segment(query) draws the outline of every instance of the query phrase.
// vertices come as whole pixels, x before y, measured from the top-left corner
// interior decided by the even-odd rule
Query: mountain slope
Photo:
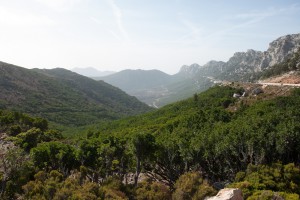
[[[189,74],[184,72],[184,70],[174,75],[169,75],[165,73],[158,70],[142,70],[124,70],[120,72],[107,76],[101,78],[101,80],[120,88],[125,91],[129,94],[134,96],[143,102],[147,103],[147,104],[157,108],[165,105],[169,103],[184,99],[199,91],[206,89],[212,85],[210,80],[206,78],[202,80],[195,79],[193,73]]]
[[[152,105],[156,107],[154,103],[158,99],[163,97],[169,94],[168,88],[165,87],[175,81],[172,76],[158,70],[142,70],[124,70],[120,72],[107,76],[100,79],[119,88],[125,91],[129,94],[135,96],[140,100],[148,104],[148,105]]]
[[[165,73],[158,70],[124,70],[116,73],[108,76],[102,77],[101,81],[102,80],[108,83],[116,86],[125,91],[136,91],[150,88],[154,88],[159,87],[168,83],[171,81],[171,76]]]
[[[103,82],[99,82],[64,69],[42,70],[36,69],[30,70],[1,62],[0,65],[0,87],[1,91],[0,98],[0,107],[24,112],[44,117],[52,122],[65,125],[81,125],[90,124],[102,120],[106,120],[117,119],[121,117],[142,113],[151,110],[148,106],[140,102],[134,97],[129,96],[121,90]]]

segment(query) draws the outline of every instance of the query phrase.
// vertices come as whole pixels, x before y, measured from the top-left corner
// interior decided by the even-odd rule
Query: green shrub
[[[154,200],[158,199],[163,200],[167,200],[171,199],[171,194],[168,187],[162,183],[157,182],[153,182],[150,180],[148,180],[139,184],[138,183],[138,187],[136,191],[136,199],[139,200]]]
[[[203,179],[200,173],[196,172],[188,172],[179,177],[175,184],[175,190],[172,196],[172,199],[176,200],[195,199],[193,200],[203,199],[207,196],[212,196],[216,194],[216,191],[205,181],[203,181]]]

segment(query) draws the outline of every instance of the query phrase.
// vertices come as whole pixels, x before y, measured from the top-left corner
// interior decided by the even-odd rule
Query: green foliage
[[[256,164],[272,163],[280,160],[284,163],[293,162],[297,162],[300,150],[300,125],[297,119],[300,117],[300,110],[298,106],[300,102],[299,91],[295,90],[291,96],[285,97],[279,97],[272,100],[258,101],[250,106],[245,106],[235,112],[229,112],[227,108],[229,102],[235,104],[236,99],[232,98],[233,93],[242,91],[242,89],[237,89],[229,87],[214,87],[198,95],[198,100],[190,99],[166,106],[154,112],[137,117],[133,117],[105,124],[95,128],[100,135],[112,134],[119,138],[133,138],[136,133],[141,132],[151,133],[155,138],[155,161],[151,161],[146,170],[153,171],[165,180],[171,188],[180,175],[187,171],[201,167],[213,180],[222,179],[234,180],[234,174],[246,168],[249,163]]]
[[[133,135],[132,136],[132,149],[134,156],[135,154],[136,162],[135,182],[136,187],[139,175],[142,169],[141,168],[141,163],[145,161],[147,159],[151,159],[151,158],[153,155],[155,147],[155,138],[154,136],[150,134],[137,133]]]
[[[74,147],[71,146],[57,141],[53,141],[49,142],[41,143],[36,147],[31,149],[30,154],[33,162],[36,167],[41,170],[43,169],[60,170],[61,172],[68,173],[72,169],[79,164],[77,160],[75,155],[76,155]]]
[[[136,196],[135,196],[137,200],[156,200],[158,199],[163,200],[167,200],[171,199],[171,193],[168,187],[162,183],[158,182],[154,182],[149,179],[145,181],[141,183],[140,182],[136,191]]]
[[[153,135],[149,134],[137,133],[132,136],[132,145],[133,151],[136,156],[137,157],[141,157],[139,158],[143,159],[147,156],[151,155],[151,152],[153,152],[155,147],[155,139]]]
[[[129,165],[129,160],[132,156],[126,148],[126,140],[112,136],[105,136],[102,138],[91,138],[88,140],[85,139],[79,140],[79,148],[77,152],[77,158],[80,162],[80,163],[88,168],[87,173],[96,175],[103,178],[113,175],[117,175],[121,177],[128,171]]]
[[[215,189],[209,185],[206,181],[204,181],[199,172],[188,172],[179,177],[179,178],[176,182],[175,186],[175,190],[172,196],[172,199],[177,200],[193,199],[194,200],[201,200],[208,196],[212,196],[216,194],[217,193]]]
[[[133,198],[136,194],[140,199],[151,198],[168,198],[166,187],[173,192],[172,197],[176,199],[202,199],[206,196],[214,195],[215,191],[208,183],[218,181],[236,181],[232,186],[242,188],[245,197],[269,198],[277,194],[286,198],[295,198],[299,195],[300,175],[299,168],[290,163],[298,163],[300,155],[300,120],[300,90],[295,90],[290,96],[255,102],[233,112],[227,109],[235,104],[237,100],[232,97],[234,93],[242,90],[229,87],[215,87],[203,93],[189,99],[169,105],[161,109],[139,116],[101,124],[85,131],[86,134],[74,139],[63,140],[59,132],[47,129],[41,130],[44,124],[41,120],[35,120],[17,113],[0,111],[1,129],[12,132],[17,143],[27,151],[30,151],[30,159],[36,170],[42,171],[46,174],[38,173],[33,180],[32,173],[33,169],[29,170],[30,174],[24,178],[24,190],[29,199],[82,199],[109,198],[124,199]],[[16,179],[23,176],[19,173],[14,178],[12,173],[6,181],[8,187],[7,196],[14,196],[21,191],[19,183],[14,185]],[[161,185],[155,182],[136,184],[140,173],[166,185]],[[124,186],[122,181],[129,173],[134,174],[135,180]],[[200,171],[209,180],[204,181],[200,174],[192,171]],[[282,164],[271,164],[281,160]],[[29,191],[39,191],[32,195]]]
[[[46,119],[40,118],[35,118],[33,122],[33,126],[38,128],[42,130],[43,131],[47,130],[48,128],[48,121]]]
[[[300,194],[300,169],[292,163],[285,165],[279,163],[269,165],[249,165],[245,173],[241,176],[242,173],[238,173],[235,178],[240,182],[233,183],[228,187],[236,187],[241,188],[245,197],[251,196],[248,199],[270,199],[277,194],[271,191],[280,192],[285,192],[287,195],[296,196]]]
[[[0,110],[0,131],[5,132],[12,136],[15,136],[22,132],[25,132],[32,128],[38,128],[44,130],[48,129],[47,128],[47,124],[48,124],[46,120],[39,118],[34,118],[22,113],[5,110]]]
[[[28,132],[21,133],[17,135],[17,139],[16,143],[27,151],[28,151],[32,148],[37,146],[37,145],[41,140],[42,134],[43,134],[41,130],[37,128],[33,128],[27,131]]]
[[[96,200],[101,199],[101,192],[100,187],[98,184],[87,181],[80,185],[77,178],[77,174],[74,174],[74,177],[70,177],[66,179],[63,179],[63,175],[57,171],[54,170],[49,173],[42,171],[38,172],[35,176],[35,180],[29,182],[23,186],[24,194],[24,199],[43,199],[64,200],[68,199],[73,200]]]
[[[123,200],[127,200],[128,198],[124,192],[123,191],[124,188],[121,186],[123,186],[120,180],[115,178],[116,177],[109,177],[108,179],[104,181],[100,190],[103,199],[112,199]]]
[[[17,148],[10,150],[3,155],[1,157],[0,162],[1,170],[0,168],[1,175],[0,194],[0,198],[3,199],[16,199],[16,195],[22,193],[21,186],[25,184],[29,181],[31,177],[34,172],[34,169],[31,162],[30,161],[26,156],[25,151],[24,153],[22,149]]]
[[[21,133],[22,130],[20,126],[18,125],[13,125],[10,127],[9,134],[9,135],[14,136],[19,135],[17,134]]]
[[[249,200],[258,200],[256,199],[263,200],[267,200],[280,199],[295,200],[299,200],[299,195],[297,194],[293,194],[282,192],[275,192],[268,190],[261,190],[263,191],[258,191],[256,192],[248,198],[246,199]]]

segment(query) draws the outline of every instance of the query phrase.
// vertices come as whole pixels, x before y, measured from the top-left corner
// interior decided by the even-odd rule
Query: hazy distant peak
[[[189,66],[187,65],[183,65],[180,70],[179,72],[181,73],[192,74],[196,72],[201,66],[199,64],[195,63]]]
[[[108,83],[120,88],[125,91],[129,93],[133,90],[140,90],[146,88],[153,88],[168,83],[171,77],[171,76],[159,70],[150,70],[134,69],[136,70],[130,69],[126,69],[111,75],[103,77],[101,79]]]
[[[115,73],[114,71],[101,71],[92,67],[78,68],[79,67],[71,69],[71,71],[75,72],[84,76],[91,77],[100,77],[109,75]]]

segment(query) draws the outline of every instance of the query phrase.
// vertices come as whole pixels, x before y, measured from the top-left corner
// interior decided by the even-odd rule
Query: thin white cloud
[[[257,10],[246,13],[239,13],[226,18],[227,17],[222,17],[222,20],[217,24],[228,24],[227,28],[223,28],[214,30],[209,30],[213,28],[205,27],[206,33],[202,32],[201,33],[201,29],[190,21],[187,20],[182,17],[181,13],[179,14],[180,18],[179,19],[181,23],[185,25],[189,33],[181,37],[175,41],[175,43],[194,44],[198,41],[198,45],[205,45],[206,41],[210,41],[211,46],[211,41],[218,42],[223,39],[227,35],[236,34],[237,30],[241,29],[261,23],[265,19],[284,14],[292,12],[299,12],[300,8],[299,4],[293,4],[286,7],[276,8],[271,8],[264,10],[260,10],[262,11]]]
[[[108,28],[104,26],[104,23],[95,17],[91,16],[93,17],[90,17],[91,20],[97,24],[102,26],[103,29],[109,33],[117,40],[122,41],[122,38],[111,29]]]
[[[179,40],[183,40],[185,39],[192,38],[193,40],[197,40],[201,39],[201,30],[197,25],[190,21],[182,18],[180,20],[183,25],[189,30],[189,33],[181,37]]]
[[[111,7],[112,11],[116,21],[117,26],[120,32],[122,38],[127,42],[129,41],[129,37],[127,32],[125,28],[124,27],[123,22],[123,18],[122,11],[118,5],[116,4],[114,0],[107,0],[107,1]]]
[[[271,7],[270,8],[266,10],[256,11],[252,11],[247,13],[237,14],[227,19],[230,20],[246,20],[239,25],[236,26],[238,27],[241,25],[246,25],[250,24],[257,23],[267,18],[279,15],[286,14],[291,13],[289,12],[299,11],[300,9],[300,8],[299,4],[293,4],[286,7],[277,8]]]
[[[102,23],[103,25],[102,21],[101,21],[95,17],[91,16],[90,19],[97,24],[101,25]]]

